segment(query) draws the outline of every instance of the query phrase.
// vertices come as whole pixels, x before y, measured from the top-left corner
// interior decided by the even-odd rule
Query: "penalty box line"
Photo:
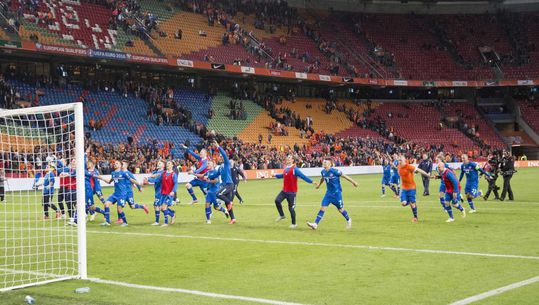
[[[455,255],[500,258],[522,259],[533,260],[539,260],[539,256],[531,256],[504,254],[469,252],[442,250],[422,249],[418,249],[394,247],[361,245],[338,244],[310,242],[292,241],[269,240],[238,238],[217,237],[201,236],[183,235],[167,234],[147,233],[125,232],[120,232],[100,231],[88,230],[87,233],[98,234],[123,235],[130,236],[156,237],[207,240],[228,241],[238,242],[257,243],[271,244],[292,245],[322,247],[345,248],[371,250],[420,253],[439,254],[446,254]]]
[[[448,305],[465,305],[485,299],[515,289],[528,285],[539,282],[539,276],[537,276],[532,278],[522,281],[514,283],[498,288],[476,295],[454,302]]]
[[[232,295],[216,293],[207,292],[195,290],[191,290],[178,288],[174,288],[155,286],[143,285],[127,283],[96,278],[89,278],[88,280],[95,283],[120,286],[123,287],[139,289],[151,290],[163,292],[170,292],[194,295],[212,298],[223,299],[236,300],[248,302],[277,305],[304,305],[306,304],[294,303],[290,302],[267,299],[251,297]]]

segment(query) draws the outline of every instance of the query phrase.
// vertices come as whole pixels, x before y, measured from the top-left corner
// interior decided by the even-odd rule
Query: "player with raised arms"
[[[439,162],[437,165],[437,169],[445,186],[445,192],[444,197],[446,210],[449,215],[449,219],[445,222],[453,222],[454,219],[451,207],[448,202],[450,202],[456,208],[461,211],[463,218],[466,217],[466,213],[464,209],[460,204],[461,196],[460,192],[461,188],[459,181],[457,179],[455,174],[452,169],[448,168],[444,162]]]
[[[418,215],[416,197],[416,185],[414,179],[414,174],[419,173],[424,176],[430,178],[430,175],[426,172],[408,163],[405,156],[400,156],[399,159],[398,171],[402,182],[402,185],[400,193],[400,199],[402,207],[410,205],[413,215],[412,222],[417,223],[418,221]]]
[[[223,159],[223,163],[220,168],[221,185],[217,193],[217,197],[224,202],[227,210],[231,219],[229,224],[236,224],[236,219],[233,210],[234,188],[234,184],[231,175],[231,166],[230,161],[225,150],[214,140],[214,147],[218,149]]]
[[[140,185],[136,180],[130,178],[126,172],[122,170],[122,163],[118,160],[114,162],[114,170],[111,174],[111,178],[107,180],[102,176],[98,176],[98,178],[108,184],[114,182],[114,191],[112,195],[106,200],[104,214],[105,218],[105,222],[100,225],[103,226],[110,226],[110,206],[117,203],[117,209],[119,216],[123,221],[121,226],[128,226],[123,207],[125,207],[127,194],[127,185],[131,186],[130,182],[129,185],[123,181],[128,180],[135,184]]]
[[[221,176],[220,168],[215,168],[215,163],[210,159],[207,164],[208,171],[204,174],[197,174],[196,176],[200,179],[204,180],[208,183],[208,187],[206,197],[205,211],[206,219],[206,224],[211,224],[212,208],[211,210],[212,205],[214,209],[219,211],[223,213],[227,219],[229,218],[229,214],[227,210],[220,205],[217,199],[217,193],[219,190],[221,185],[220,180],[220,174]]]
[[[467,198],[467,201],[470,207],[469,213],[475,213],[476,211],[473,201],[474,199],[483,195],[482,191],[478,190],[479,186],[479,173],[484,174],[488,179],[492,176],[483,170],[478,164],[469,160],[469,157],[466,153],[461,156],[462,161],[460,177],[458,178],[460,183],[465,175],[466,177],[465,194]]]
[[[325,195],[322,200],[320,209],[314,222],[307,222],[307,224],[311,229],[316,230],[325,213],[328,206],[332,204],[336,207],[346,220],[348,229],[352,228],[352,220],[349,216],[348,212],[344,209],[344,205],[342,197],[342,187],[340,181],[340,177],[341,177],[348,181],[356,187],[359,185],[355,181],[337,169],[333,167],[333,162],[329,157],[323,161],[323,168],[321,172],[321,178],[318,184],[316,182],[316,188],[318,189],[324,181],[327,187]]]
[[[286,166],[284,169],[282,174],[274,174],[274,177],[278,179],[283,179],[283,187],[281,191],[275,199],[275,204],[279,215],[275,222],[278,222],[286,218],[283,210],[282,203],[286,198],[291,218],[291,223],[290,228],[294,230],[297,226],[296,221],[296,214],[295,210],[296,204],[296,196],[298,189],[298,177],[310,184],[314,184],[310,178],[306,176],[296,167],[294,158],[291,154],[286,157]]]
[[[183,148],[186,149],[188,154],[194,157],[197,161],[196,167],[195,171],[190,170],[188,173],[192,175],[205,174],[208,170],[207,166],[208,158],[206,149],[200,149],[200,156],[194,152],[185,145],[182,145]],[[204,194],[206,194],[206,190],[208,186],[206,182],[202,180],[195,177],[196,178],[192,180],[186,184],[186,188],[189,194],[192,198],[192,202],[190,204],[192,205],[198,202],[196,195],[194,192],[193,187],[199,187]]]

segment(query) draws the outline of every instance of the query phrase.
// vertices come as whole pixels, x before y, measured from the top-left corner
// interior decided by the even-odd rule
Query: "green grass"
[[[177,288],[310,304],[445,304],[539,275],[539,259],[532,259],[480,256],[344,247],[351,245],[501,254],[539,257],[539,189],[537,185],[538,169],[522,169],[513,178],[515,202],[476,201],[478,212],[463,219],[457,214],[455,223],[445,224],[446,214],[442,211],[436,195],[418,197],[420,224],[412,224],[410,208],[403,208],[393,197],[380,198],[379,175],[354,176],[360,185],[357,190],[343,180],[345,205],[354,221],[354,228],[346,231],[343,217],[331,206],[316,232],[308,229],[304,222],[314,220],[324,191],[301,182],[297,200],[298,228],[290,231],[288,220],[275,224],[277,214],[272,201],[281,188],[281,180],[250,181],[240,186],[240,191],[247,201],[244,206],[236,205],[237,225],[229,226],[221,214],[215,214],[212,225],[204,225],[204,209],[202,205],[187,206],[188,196],[182,184],[179,193],[183,203],[176,207],[178,218],[175,225],[166,228],[152,227],[153,215],[146,215],[139,211],[127,210],[130,227],[99,228],[98,222],[88,224],[88,268],[90,277],[146,285]],[[237,300],[226,300],[187,294],[136,289],[79,281],[67,281],[0,294],[0,304],[23,304],[25,295],[32,295],[39,304],[248,304]],[[539,282],[483,300],[477,304],[536,304],[539,299]],[[136,201],[150,203],[154,192],[147,186],[142,194],[136,194]],[[74,294],[73,289],[84,286],[92,287],[89,294]],[[438,182],[433,180],[430,193],[436,194]],[[270,243],[262,241],[280,241],[304,243]],[[156,234],[160,236],[141,235],[137,233]]]

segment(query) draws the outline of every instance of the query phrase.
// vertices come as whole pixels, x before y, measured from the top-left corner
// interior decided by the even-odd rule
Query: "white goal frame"
[[[87,250],[86,227],[85,194],[85,173],[86,169],[85,160],[83,103],[71,103],[69,104],[64,104],[26,108],[22,109],[6,110],[2,109],[0,112],[0,118],[20,115],[39,114],[45,112],[60,111],[72,111],[74,114],[75,149],[76,169],[76,209],[78,224],[76,228],[77,232],[77,252],[78,274],[65,276],[58,276],[54,279],[39,281],[32,283],[27,283],[10,287],[0,288],[0,292],[6,291],[55,282],[73,279],[87,279]],[[44,276],[55,277],[55,274],[45,274],[38,271],[13,270],[9,270],[10,273],[23,273]],[[9,182],[6,185],[6,193],[11,191],[9,187]],[[9,271],[4,269],[0,271]]]

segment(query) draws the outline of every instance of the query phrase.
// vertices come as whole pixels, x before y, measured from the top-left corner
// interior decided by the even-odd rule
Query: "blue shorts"
[[[163,195],[162,194],[161,199],[159,203],[159,206],[165,205],[168,206],[172,206],[175,202],[173,197],[168,195]]]
[[[341,194],[329,194],[327,192],[323,198],[321,205],[324,207],[330,206],[328,205],[331,204],[335,205],[338,209],[342,209],[344,206],[344,205]]]
[[[397,186],[400,182],[400,176],[396,175],[393,175],[391,178],[390,182],[392,183],[390,184],[397,184]]]
[[[401,202],[414,203],[416,203],[416,189],[406,190],[401,189],[400,198]]]
[[[120,196],[113,194],[112,195],[108,197],[107,201],[112,203],[113,204],[118,204],[118,206],[123,207],[125,206],[126,202],[124,198],[126,197],[124,196]]]
[[[199,187],[205,189],[209,188],[208,187],[208,182],[198,179],[194,179],[190,181],[189,184],[194,187]]]
[[[125,199],[126,203],[130,205],[131,206],[135,204],[135,203],[134,199],[133,194],[128,194]]]
[[[161,199],[162,195],[160,194],[156,194],[154,198],[154,207],[156,207],[160,206]]]
[[[208,192],[206,195],[206,203],[208,203],[212,204],[214,208],[215,208],[219,207],[219,203],[217,201],[217,196],[216,192]]]
[[[389,185],[390,183],[391,178],[389,177],[383,177],[381,183],[383,185]]]
[[[479,196],[478,187],[478,185],[467,185],[466,184],[464,193],[466,194],[470,194],[475,198]]]
[[[94,205],[94,200],[92,191],[88,192],[85,192],[85,195],[86,207],[89,207]]]
[[[439,193],[445,193],[446,191],[445,183],[442,181],[441,181],[439,189]]]
[[[453,194],[451,193],[445,193],[445,201],[447,202],[451,202],[453,204],[459,203],[462,197],[460,192],[458,192],[457,200],[453,199]]]

